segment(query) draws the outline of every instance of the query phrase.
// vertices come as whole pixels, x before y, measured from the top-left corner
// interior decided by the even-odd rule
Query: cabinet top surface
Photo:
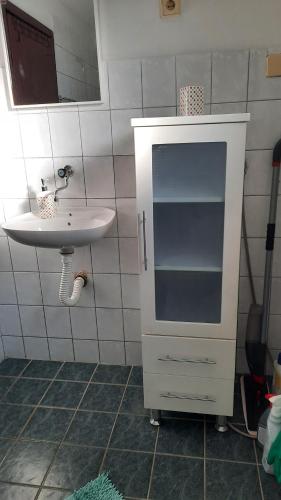
[[[131,119],[131,123],[132,127],[144,127],[159,126],[188,125],[204,124],[235,123],[244,123],[250,121],[250,113],[241,113],[237,114],[221,114],[207,115],[185,116],[164,117],[146,118],[135,118]]]

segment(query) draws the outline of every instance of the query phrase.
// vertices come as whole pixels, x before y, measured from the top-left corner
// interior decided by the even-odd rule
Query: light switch
[[[266,76],[269,77],[274,77],[281,76],[281,53],[276,53],[272,54],[269,54],[266,59],[267,66],[266,67]]]
[[[160,8],[161,16],[164,17],[174,15],[179,15],[181,12],[181,0],[160,0]]]

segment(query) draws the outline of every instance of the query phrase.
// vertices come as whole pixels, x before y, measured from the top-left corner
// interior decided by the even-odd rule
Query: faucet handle
[[[65,167],[58,169],[57,173],[60,178],[65,178],[66,176],[67,180],[72,174],[73,176],[73,171],[71,166],[67,165]]]

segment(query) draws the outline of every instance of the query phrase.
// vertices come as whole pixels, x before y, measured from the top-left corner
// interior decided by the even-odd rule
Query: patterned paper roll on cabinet
[[[220,418],[233,414],[239,267],[245,150],[246,124],[250,117],[248,113],[228,115],[208,115],[204,116],[133,119],[135,139],[140,268],[142,343],[144,375],[144,402],[146,408],[153,409],[215,414]]]

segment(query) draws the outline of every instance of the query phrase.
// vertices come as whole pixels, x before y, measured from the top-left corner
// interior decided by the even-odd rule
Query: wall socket
[[[172,15],[180,15],[181,11],[181,0],[160,0],[160,9],[161,17],[171,16]]]

